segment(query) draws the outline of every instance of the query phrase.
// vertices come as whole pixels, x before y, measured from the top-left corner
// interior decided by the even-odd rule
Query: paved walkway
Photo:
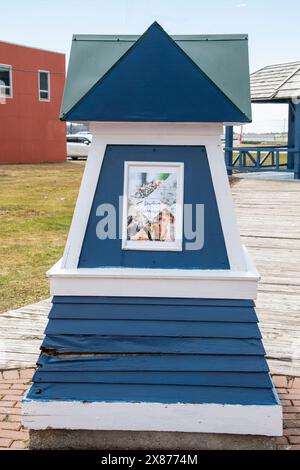
[[[34,370],[35,369],[24,369],[20,370],[0,371],[0,450],[22,450],[28,448],[29,433],[21,426],[21,407],[20,403],[24,394],[29,386]]]
[[[29,386],[34,369],[20,369],[0,372],[0,450],[21,450],[28,449],[29,434],[21,425],[21,412],[20,403],[24,394]],[[293,379],[283,376],[274,376],[273,378],[280,396],[284,409],[284,437],[278,438],[278,450],[300,450],[300,378]]]

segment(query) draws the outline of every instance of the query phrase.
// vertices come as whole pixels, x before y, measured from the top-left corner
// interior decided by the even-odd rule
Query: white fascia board
[[[109,296],[132,297],[157,297],[180,298],[238,299],[253,300],[257,298],[257,285],[260,278],[245,247],[244,249],[245,257],[248,269],[244,271],[216,270],[155,269],[133,268],[91,268],[65,269],[62,265],[62,260],[55,264],[47,274],[50,279],[50,290],[52,296]]]
[[[253,121],[252,120],[248,122],[225,122],[224,121],[223,126],[230,127],[235,127],[246,126],[244,125],[249,124]]]
[[[181,404],[143,403],[99,402],[85,403],[77,401],[38,401],[25,399],[22,404],[22,422],[25,427],[33,430],[56,429],[83,430],[154,431],[169,432],[209,433],[243,435],[282,436],[282,409],[280,405],[265,406],[261,405],[244,406],[240,405],[204,404]]]

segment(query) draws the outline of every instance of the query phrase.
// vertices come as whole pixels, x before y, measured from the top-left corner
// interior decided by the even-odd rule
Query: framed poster
[[[184,164],[179,162],[172,163],[156,162],[125,162],[124,169],[124,190],[122,228],[122,250],[182,251],[183,213],[184,169]]]

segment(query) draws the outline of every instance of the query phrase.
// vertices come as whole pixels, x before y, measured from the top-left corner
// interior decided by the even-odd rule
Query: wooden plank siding
[[[69,296],[69,304],[60,303],[60,297],[56,295],[53,299],[55,315],[51,313],[42,347],[43,353],[28,396],[28,400],[78,400],[104,402],[108,401],[170,403],[199,403],[276,405],[276,399],[264,356],[265,352],[261,342],[261,335],[257,325],[257,318],[253,305],[249,307],[249,302],[235,306],[231,300],[219,300],[217,307],[214,301],[205,300],[205,305],[197,305],[197,299],[193,302],[186,300],[189,305],[179,305],[176,320],[172,316],[177,300],[173,298],[170,306],[169,299],[162,299],[153,306],[151,298],[140,299],[138,304],[135,298],[110,298],[107,304],[103,298],[86,299],[89,303],[78,302],[76,319],[72,315],[78,298]],[[91,361],[95,365],[95,356],[100,369],[102,358],[106,363],[117,355],[120,359],[109,363],[110,370],[87,370],[85,366]],[[214,358],[214,367],[203,372],[200,360],[202,355]],[[265,365],[265,370],[261,372],[261,362],[256,371],[254,363],[251,371],[245,371],[244,358],[249,366],[252,356],[256,365],[259,357]],[[223,370],[224,365],[223,358],[228,355],[233,357],[235,371]],[[231,321],[222,321],[227,311],[239,310],[239,318],[233,314]],[[148,320],[149,305],[158,315],[157,319]],[[210,309],[214,310],[216,321],[207,321]],[[86,319],[86,308],[93,311],[93,319]],[[55,371],[49,354],[56,356]],[[188,370],[190,360],[194,362],[194,370]],[[186,312],[193,311],[193,318],[186,318]],[[122,319],[118,317],[124,301]],[[165,362],[165,370],[156,370]],[[63,311],[64,318],[60,318],[60,307]],[[110,319],[110,312],[118,315]],[[186,299],[181,299],[178,303],[183,304]],[[160,314],[169,318],[160,319]],[[244,319],[244,312],[250,320]],[[180,366],[178,370],[174,357]],[[201,368],[196,367],[195,359]],[[202,316],[197,318],[198,310]],[[127,367],[124,371],[124,361]]]
[[[202,403],[256,405],[277,405],[273,391],[270,387],[262,389],[258,388],[253,389],[244,387],[219,387],[179,385],[174,386],[170,384],[164,386],[160,384],[143,385],[131,384],[93,384],[79,383],[75,384],[71,383],[34,383],[27,397],[28,400],[51,400],[64,401],[105,402],[129,402],[178,403],[184,403],[197,404]]]

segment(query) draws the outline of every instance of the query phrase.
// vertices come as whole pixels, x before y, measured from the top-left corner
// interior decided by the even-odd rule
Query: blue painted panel
[[[75,121],[112,121],[179,122],[249,122],[249,118],[215,85],[170,37],[157,25],[152,25],[147,31],[82,99],[64,116],[64,120]]]
[[[48,335],[82,335],[117,336],[121,336],[175,337],[221,338],[251,338],[260,339],[261,337],[257,324],[249,323],[242,323],[202,322],[171,321],[123,320],[75,320],[77,319],[67,320],[59,319],[57,320],[50,320],[45,332]]]
[[[49,315],[49,319],[61,319],[110,320],[143,320],[170,321],[183,320],[191,322],[205,321],[220,322],[224,322],[257,323],[258,320],[255,311],[253,307],[219,307],[203,306],[159,305],[155,306],[151,305],[138,305],[94,304],[54,304]]]
[[[42,354],[37,362],[40,366],[39,371],[68,372],[68,371],[79,372],[83,370],[94,372],[121,371],[183,371],[240,372],[270,372],[265,357],[255,356],[185,356],[148,355],[122,356],[106,356],[98,357],[93,356],[71,357],[65,358],[61,357],[49,356]]]
[[[42,348],[48,350],[54,350],[58,353],[102,353],[106,354],[123,353],[186,354],[229,355],[266,355],[261,340],[251,339],[246,339],[194,338],[177,338],[155,337],[143,337],[125,336],[121,337],[109,336],[104,337],[98,336],[47,335],[42,344]]]
[[[255,305],[254,300],[238,300],[216,299],[178,298],[154,298],[132,297],[108,297],[86,296],[54,296],[52,300],[53,304],[94,304],[137,305],[163,305],[161,306],[170,305],[193,306],[229,307],[254,307]]]
[[[50,320],[43,346],[45,350],[54,350],[56,354],[71,354],[72,357],[53,357],[42,353],[38,361],[39,367],[34,377],[34,383],[28,398],[41,400],[114,401],[132,402],[191,403],[264,404],[272,405],[276,403],[258,327],[253,301],[182,299],[153,299],[78,297],[55,297],[52,313],[56,318]],[[90,356],[97,352],[105,356]]]
[[[222,404],[261,405],[274,405],[278,403],[271,389],[258,389],[226,387],[179,386],[157,385],[130,385],[120,384],[116,385],[106,384],[59,384],[55,383],[39,384],[34,383],[26,399],[43,400],[55,400],[60,401],[73,400],[91,402],[141,402],[176,403],[218,403]]]
[[[259,388],[273,388],[269,375],[265,373],[242,373],[196,372],[147,372],[143,371],[139,372],[121,372],[117,371],[105,372],[87,372],[83,370],[79,372],[47,372],[40,369],[34,376],[33,381],[37,383],[80,383],[127,384],[172,385],[192,385],[232,387]]]
[[[166,269],[179,268],[194,269],[226,269],[230,268],[210,171],[205,148],[200,146],[189,147],[179,146],[121,146],[109,145],[106,150],[102,167],[93,202],[78,266],[82,268],[107,267],[161,268]],[[119,211],[119,196],[123,194],[124,161],[137,161],[184,162],[185,168],[184,203],[193,205],[195,210],[195,204],[204,204],[205,210],[205,240],[204,247],[198,251],[185,250],[185,243],[189,241],[184,239],[183,252],[158,252],[121,250],[121,240],[98,240],[96,233],[96,226],[100,219],[96,214],[97,207],[102,203],[111,204]]]

